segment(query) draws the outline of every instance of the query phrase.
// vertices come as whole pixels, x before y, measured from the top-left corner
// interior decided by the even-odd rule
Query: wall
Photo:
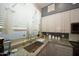
[[[6,21],[4,27],[5,27],[5,31],[4,29],[1,35],[0,33],[0,36],[3,36],[8,39],[15,39],[22,38],[26,38],[27,34],[27,29],[30,33],[30,35],[37,35],[40,29],[39,28],[40,23],[41,15],[40,11],[32,4],[11,4],[13,3],[9,4],[10,3],[6,4],[8,3],[4,4],[1,4],[2,7],[3,5],[5,6],[1,8],[5,8],[1,10],[5,11],[4,14],[8,14],[4,16],[4,17]],[[13,30],[16,26],[16,28],[18,27],[21,28],[19,29],[26,28],[21,31],[17,31]]]
[[[43,8],[42,9],[42,17],[47,16],[53,14],[62,12],[74,9],[79,8],[79,3],[75,4],[69,3],[55,3],[55,11],[48,12],[48,6],[47,6]],[[51,5],[50,3],[49,5]]]

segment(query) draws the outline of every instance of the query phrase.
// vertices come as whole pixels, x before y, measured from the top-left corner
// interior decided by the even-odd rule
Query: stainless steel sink
[[[42,44],[43,46],[43,43],[38,41],[37,41],[32,44],[28,46],[25,46],[24,49],[31,53],[34,53]]]

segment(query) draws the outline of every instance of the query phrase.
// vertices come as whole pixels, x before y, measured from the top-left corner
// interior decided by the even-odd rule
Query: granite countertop
[[[34,53],[30,53],[23,48],[25,46],[22,47],[20,47],[16,49],[15,48],[16,52],[11,54],[10,56],[34,56],[38,54],[41,50],[47,43],[49,41],[45,41],[43,45],[40,47],[39,46],[39,50],[38,48]],[[28,46],[27,44],[26,46]]]
[[[53,43],[63,45],[64,46],[73,47],[68,40],[52,40]]]
[[[48,39],[45,43],[44,41],[44,44],[38,49],[33,53],[30,53],[23,48],[25,46],[17,48],[17,51],[14,55],[13,53],[13,56],[34,56],[38,54],[41,50],[48,42]],[[61,40],[56,40],[54,39],[50,41],[49,42],[51,42],[55,44],[59,44],[65,46],[73,48],[71,47],[73,47],[69,42],[68,40],[63,40],[65,39]]]

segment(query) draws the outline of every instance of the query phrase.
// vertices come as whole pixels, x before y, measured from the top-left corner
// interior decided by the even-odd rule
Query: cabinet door
[[[55,23],[56,19],[55,21],[55,15],[51,15],[48,20],[49,26],[48,25],[49,29],[49,32],[55,32],[56,26],[55,28],[56,22]]]
[[[64,46],[62,45],[57,45],[56,43],[55,47],[56,45],[56,55],[59,56],[72,56],[73,55],[73,51],[71,47]]]
[[[42,32],[46,32],[46,17],[43,17],[42,20]]]
[[[55,13],[55,19],[56,25],[55,23],[56,31],[57,32],[61,32],[61,27],[62,29],[61,24],[61,13],[57,13],[56,15]]]
[[[42,31],[47,32],[55,32],[55,31],[56,26],[55,28],[56,23],[55,25],[56,19],[55,20],[56,16],[54,15],[48,15],[50,16],[43,17],[42,20]]]
[[[65,32],[64,23],[65,23],[63,11],[61,14],[61,33],[64,33]]]
[[[71,23],[75,22],[79,22],[79,8],[77,9],[71,10],[71,15],[70,13],[71,19]]]
[[[45,19],[46,25],[46,32],[50,32],[50,27],[51,27],[50,23],[50,19],[51,17],[50,16],[46,16],[46,21]]]
[[[61,22],[62,28],[62,32],[64,29],[64,33],[70,33],[70,11],[65,11],[67,12],[63,12],[62,15],[62,24]],[[64,26],[64,27],[63,28],[63,26]]]

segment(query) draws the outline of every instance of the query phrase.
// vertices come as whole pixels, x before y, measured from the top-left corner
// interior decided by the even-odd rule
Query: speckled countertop
[[[64,46],[73,47],[69,42],[68,40],[63,40],[65,39],[61,40],[54,40],[54,39],[50,42],[57,44],[63,45]]]
[[[17,51],[15,53],[11,53],[10,57],[11,56],[34,56],[38,54],[41,50],[47,43],[49,41],[45,41],[43,45],[37,49],[34,53],[30,53],[23,48],[25,46],[16,48]],[[27,45],[26,44],[26,46],[27,46]]]
[[[48,40],[47,39],[45,43],[44,41],[44,43],[40,48],[39,46],[39,50],[38,48],[34,53],[30,53],[27,51],[22,47],[17,48],[17,51],[13,54],[10,55],[13,56],[34,56],[38,54],[45,45],[46,47],[47,42],[48,43]],[[50,41],[49,42],[51,42],[55,44],[59,44],[65,46],[71,47],[72,48],[73,47],[69,42],[68,40],[63,40],[65,39],[61,40],[56,40],[54,39]]]

